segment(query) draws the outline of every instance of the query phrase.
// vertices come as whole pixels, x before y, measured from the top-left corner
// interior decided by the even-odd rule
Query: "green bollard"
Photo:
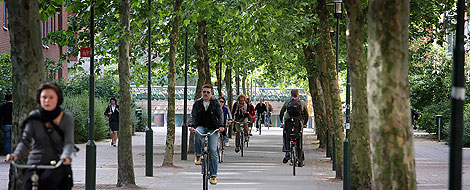
[[[86,147],[86,177],[85,182],[86,186],[86,190],[92,190],[96,189],[96,146],[92,140],[88,140]]]
[[[344,142],[344,171],[343,186],[343,190],[350,190],[351,188],[351,181],[350,170],[350,166],[349,149],[348,151],[349,147],[348,148],[349,141],[347,137]]]
[[[146,137],[145,150],[146,154],[145,176],[153,176],[153,129],[152,131],[151,127],[147,127],[146,130]]]

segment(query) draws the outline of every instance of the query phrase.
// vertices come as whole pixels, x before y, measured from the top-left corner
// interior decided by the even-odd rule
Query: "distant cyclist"
[[[193,107],[191,114],[191,118],[190,131],[193,132],[197,129],[200,133],[205,134],[210,133],[219,128],[219,132],[224,132],[223,121],[223,115],[222,108],[218,100],[212,96],[213,88],[211,84],[205,84],[202,88],[202,97],[194,102]],[[210,166],[209,166],[211,177],[210,183],[214,185],[217,184],[218,156],[217,152],[217,148],[218,134],[216,134],[209,136],[208,143],[209,148]],[[201,160],[203,139],[199,133],[196,133],[194,142],[195,154],[196,157],[194,162],[197,166],[201,164]]]
[[[282,163],[287,163],[290,158],[289,141],[289,137],[292,131],[291,130],[294,125],[294,132],[297,136],[297,144],[301,146],[297,146],[299,155],[298,154],[299,162],[299,167],[303,167],[304,156],[302,144],[303,141],[302,132],[304,124],[308,119],[308,113],[307,106],[306,102],[300,99],[299,90],[294,88],[291,92],[291,98],[284,103],[281,109],[280,114],[281,126],[283,126],[283,147],[282,151],[286,152]],[[295,118],[294,121],[291,121],[291,118]]]
[[[263,98],[261,98],[260,97],[259,102],[255,107],[256,114],[258,122],[255,123],[257,123],[256,128],[259,129],[260,125],[260,124],[264,123],[265,115],[267,111],[267,107],[263,102]]]
[[[248,103],[244,95],[238,95],[237,100],[232,107],[232,114],[234,117],[235,121],[240,122],[248,122],[250,116],[248,111],[249,107]],[[235,123],[234,128],[234,129],[236,133],[236,138],[235,142],[236,146],[235,151],[236,152],[238,153],[240,149],[240,133],[241,129],[240,128],[240,124]],[[248,127],[246,126],[245,125],[244,130],[245,134],[248,134]]]
[[[251,132],[253,124],[256,120],[256,117],[255,108],[252,103],[250,98],[247,98],[247,100],[249,108],[249,110],[248,108],[250,116],[249,119],[250,123],[249,128],[249,135],[252,136]]]
[[[232,116],[230,112],[230,108],[225,104],[226,102],[225,98],[222,96],[218,98],[221,105],[224,117],[224,125],[225,129],[229,129],[229,127],[232,122]],[[229,139],[227,130],[226,130],[221,134],[223,134],[224,142],[227,147],[229,146]]]

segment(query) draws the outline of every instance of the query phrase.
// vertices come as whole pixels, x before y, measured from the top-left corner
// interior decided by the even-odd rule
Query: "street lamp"
[[[152,114],[151,103],[152,99],[151,80],[151,56],[152,58],[151,49],[151,14],[149,14],[148,21],[148,76],[148,83],[147,102],[148,118],[146,131],[145,152],[145,164],[145,176],[153,176],[153,131],[151,127],[151,118]],[[148,0],[148,11],[152,10],[151,9],[151,0]]]

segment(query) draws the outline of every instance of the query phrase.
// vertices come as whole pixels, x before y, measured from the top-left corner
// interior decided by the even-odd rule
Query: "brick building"
[[[47,37],[47,32],[53,32],[59,30],[67,30],[67,19],[70,13],[65,12],[66,7],[61,7],[59,12],[54,15],[50,17],[45,21],[41,21],[40,25],[41,27],[41,37],[43,38]],[[0,53],[10,54],[10,37],[8,27],[8,13],[5,1],[0,2],[0,22],[2,22],[2,29],[0,29]],[[57,62],[59,59],[61,54],[67,54],[67,47],[56,45],[58,44],[47,43],[43,41],[42,45],[44,58],[49,58],[54,60]],[[63,62],[60,69],[56,75],[56,79],[68,79],[68,71],[67,62]],[[75,61],[77,59],[73,58],[71,61]]]

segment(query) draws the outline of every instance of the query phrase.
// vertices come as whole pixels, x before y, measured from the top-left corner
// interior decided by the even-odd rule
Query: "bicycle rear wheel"
[[[296,176],[296,168],[297,162],[296,147],[295,145],[291,145],[291,161],[293,168],[293,176]]]

